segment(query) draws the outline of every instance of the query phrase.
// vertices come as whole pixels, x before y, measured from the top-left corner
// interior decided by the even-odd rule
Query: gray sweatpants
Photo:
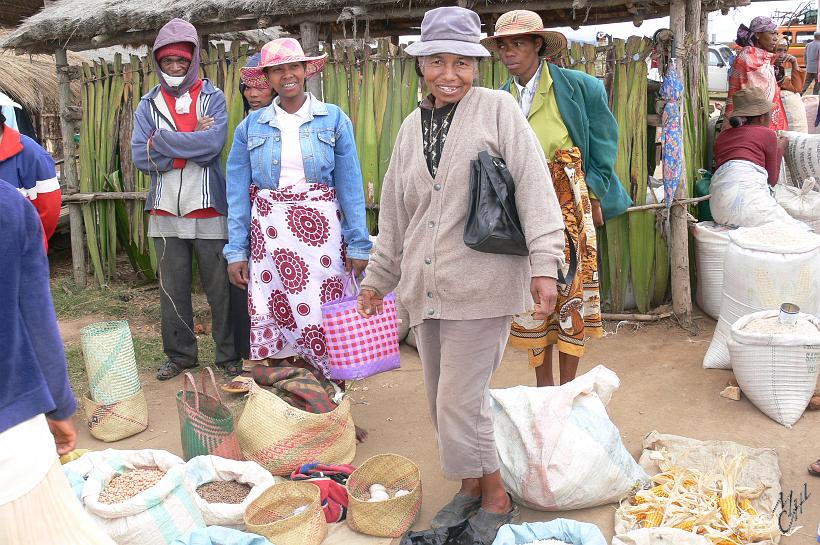
[[[215,364],[220,365],[236,362],[239,358],[234,341],[230,312],[229,283],[227,273],[227,265],[222,253],[227,240],[209,239],[184,239],[173,237],[155,238],[159,273],[161,304],[161,327],[164,352],[169,359],[182,368],[195,366],[198,361],[197,341],[193,332],[192,287],[192,254],[196,252],[199,273],[211,311],[212,323],[212,336],[216,345]]]
[[[509,335],[512,317],[504,317],[470,320],[426,320],[415,328],[416,341],[423,368],[425,386],[431,416],[437,435],[441,467],[446,478],[452,480],[479,478],[499,470],[500,464],[497,453],[490,405],[489,386],[492,373],[499,367]]]

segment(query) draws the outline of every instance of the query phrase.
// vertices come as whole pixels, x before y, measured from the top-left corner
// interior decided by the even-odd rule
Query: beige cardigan
[[[460,102],[449,130],[435,180],[429,173],[423,152],[420,108],[405,119],[399,132],[383,184],[380,208],[378,241],[372,253],[363,284],[385,294],[395,289],[401,280],[397,294],[410,314],[411,327],[420,324],[424,319],[467,320],[512,315],[533,309],[533,301],[529,291],[531,276],[555,277],[564,260],[564,223],[542,149],[514,98],[508,92],[473,87]],[[470,163],[484,149],[494,156],[503,157],[516,183],[516,203],[530,253],[529,257],[483,253],[467,248],[462,239],[469,201]]]

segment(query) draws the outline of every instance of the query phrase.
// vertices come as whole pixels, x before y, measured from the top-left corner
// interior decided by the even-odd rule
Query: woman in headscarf
[[[559,365],[559,384],[574,380],[587,338],[602,336],[597,255],[596,226],[603,225],[604,220],[624,213],[631,202],[614,171],[618,140],[618,125],[608,107],[606,91],[599,80],[580,71],[563,69],[547,59],[562,59],[567,48],[567,41],[563,34],[545,29],[539,14],[525,10],[515,10],[504,14],[497,21],[494,34],[481,42],[490,50],[494,50],[513,76],[502,88],[513,94],[536,135],[549,165],[555,192],[561,205],[565,224],[578,256],[578,270],[574,279],[559,290],[557,306],[548,320],[534,320],[531,314],[518,315],[513,322],[511,339],[514,345],[528,349],[530,365],[535,368],[537,386],[551,386],[555,384],[553,376],[553,345],[557,346]],[[567,239],[565,259],[569,259],[571,248]]]
[[[461,482],[459,493],[433,518],[433,527],[450,527],[466,522],[486,545],[491,545],[499,527],[514,520],[519,513],[503,486],[495,441],[489,393],[490,378],[501,362],[513,315],[532,309],[533,299],[545,318],[555,308],[557,272],[563,265],[563,221],[541,147],[513,97],[509,93],[473,87],[480,58],[491,55],[480,43],[481,23],[476,13],[461,7],[443,7],[426,12],[421,27],[421,39],[405,50],[415,57],[430,95],[402,123],[383,184],[379,220],[379,239],[365,275],[359,300],[359,312],[366,317],[383,311],[383,297],[399,285],[399,298],[407,305],[421,358],[430,413],[437,435],[442,472],[447,479]],[[464,233],[470,200],[470,164],[483,151],[503,159],[514,181],[518,212],[529,251],[528,257],[479,252],[465,246]]]
[[[752,87],[760,88],[773,105],[769,127],[774,130],[788,130],[788,124],[784,110],[775,72],[775,65],[782,63],[775,52],[778,36],[776,23],[769,17],[760,16],[754,18],[748,27],[742,24],[738,27],[736,42],[742,48],[734,62],[728,78],[728,92],[724,119],[728,120],[732,117],[733,103],[733,95],[741,89]],[[727,121],[721,130],[725,130],[730,126]]]
[[[283,37],[263,46],[258,68],[245,69],[244,77],[266,78],[277,96],[272,105],[253,112],[237,127],[227,165],[228,223],[229,241],[224,250],[230,281],[239,288],[248,290],[251,325],[250,360],[303,360],[322,377],[328,377],[326,345],[320,306],[341,296],[347,274],[360,274],[366,267],[371,245],[367,228],[363,185],[351,121],[337,106],[324,103],[305,91],[305,79],[318,73],[325,66],[326,56],[306,56],[297,40]]]
[[[261,57],[261,53],[255,53],[247,59],[245,67],[241,68],[240,89],[242,94],[245,114],[261,109],[270,105],[275,97],[275,93],[264,73],[257,70]],[[248,291],[231,284],[231,311],[234,330],[234,339],[237,351],[243,360],[250,360],[250,319],[248,311]],[[243,362],[243,371],[245,367]]]

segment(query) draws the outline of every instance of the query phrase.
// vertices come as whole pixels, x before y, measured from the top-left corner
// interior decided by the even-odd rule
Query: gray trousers
[[[491,376],[499,366],[509,337],[512,317],[504,317],[470,320],[426,320],[414,330],[423,369],[424,379],[431,417],[436,430],[442,471],[446,479],[455,480],[482,477],[501,469],[496,447],[490,403],[489,388]]]
[[[178,366],[184,368],[196,366],[198,362],[197,341],[193,332],[192,287],[192,259],[195,251],[199,273],[211,311],[212,323],[212,335],[216,346],[215,365],[224,365],[238,361],[239,357],[234,342],[230,311],[229,283],[227,273],[227,265],[222,253],[226,240],[166,238],[155,238],[161,299],[161,327],[164,352],[168,358]]]

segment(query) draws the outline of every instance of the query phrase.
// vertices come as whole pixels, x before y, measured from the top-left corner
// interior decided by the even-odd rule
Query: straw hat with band
[[[729,117],[756,117],[771,112],[773,108],[773,104],[767,97],[762,89],[754,87],[741,89],[732,95],[733,109]]]
[[[269,67],[292,63],[306,63],[306,75],[308,79],[321,71],[326,63],[327,59],[327,54],[312,57],[305,55],[301,45],[295,38],[280,38],[267,43],[261,48],[259,65],[255,67],[242,67],[240,76],[246,85],[254,87],[261,83],[262,78],[267,79],[264,70]]]
[[[426,12],[421,25],[421,40],[411,44],[404,50],[409,56],[421,57],[443,53],[472,57],[488,57],[492,54],[480,43],[481,23],[478,14],[468,9],[454,6],[433,9]]]
[[[481,41],[484,46],[493,51],[497,51],[497,39],[506,37],[532,35],[541,37],[544,41],[544,57],[552,58],[564,52],[568,46],[567,39],[562,33],[545,29],[541,18],[537,13],[527,10],[515,10],[503,14],[496,22],[494,35],[486,38]]]

